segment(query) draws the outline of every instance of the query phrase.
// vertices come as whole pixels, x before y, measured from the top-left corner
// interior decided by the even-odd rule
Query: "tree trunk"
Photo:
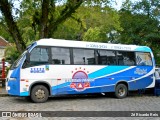
[[[48,22],[49,10],[49,4],[50,0],[43,0],[42,5],[42,12],[40,26],[40,35],[39,33],[41,39],[42,38],[47,38],[48,36],[48,25],[47,27]]]
[[[49,30],[48,37],[53,37],[53,33],[56,31],[58,26],[64,22],[67,18],[71,17],[72,14],[75,13],[76,9],[78,9],[80,5],[85,1],[83,0],[68,0],[68,2],[65,7],[60,13],[59,19],[58,17],[56,20],[57,21],[51,21],[48,29]]]
[[[25,43],[24,42],[17,26],[17,24],[14,20],[11,12],[12,11],[11,6],[11,4],[7,1],[9,0],[0,0],[0,9],[5,18],[5,20],[7,24],[9,32],[13,38],[16,45],[17,50],[21,53],[23,52],[26,47]]]

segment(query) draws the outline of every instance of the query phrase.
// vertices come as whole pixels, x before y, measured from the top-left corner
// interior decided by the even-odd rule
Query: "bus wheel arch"
[[[124,81],[121,81],[117,83],[115,87],[115,97],[119,99],[125,98],[127,96],[128,92],[128,83]]]
[[[37,103],[41,103],[46,102],[48,98],[51,94],[50,87],[47,83],[43,82],[40,82],[32,84],[32,86],[30,88],[30,97],[33,102]]]

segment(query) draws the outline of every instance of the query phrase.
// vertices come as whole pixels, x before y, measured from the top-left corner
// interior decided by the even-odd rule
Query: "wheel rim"
[[[35,92],[35,97],[38,99],[44,99],[45,97],[45,91],[41,89],[38,89],[36,93]]]
[[[120,96],[124,96],[126,92],[125,89],[126,88],[120,87],[118,91],[118,95]]]

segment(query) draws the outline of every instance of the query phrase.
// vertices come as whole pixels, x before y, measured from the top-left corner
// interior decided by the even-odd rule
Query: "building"
[[[0,36],[0,63],[3,57],[4,59],[5,52],[5,48],[6,48],[8,44],[8,40],[7,42],[3,37]]]

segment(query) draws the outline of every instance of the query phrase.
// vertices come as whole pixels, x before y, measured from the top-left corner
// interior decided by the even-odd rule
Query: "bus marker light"
[[[29,82],[29,80],[26,80],[26,82]]]

